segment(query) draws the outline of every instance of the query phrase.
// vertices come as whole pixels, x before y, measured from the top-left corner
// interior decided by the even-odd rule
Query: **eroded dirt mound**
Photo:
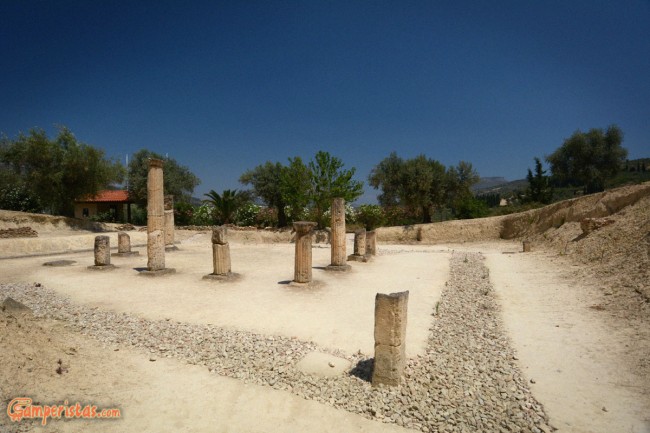
[[[650,196],[650,181],[643,184],[628,186],[552,204],[545,207],[507,216],[503,221],[501,233],[501,239],[514,239],[543,233],[552,228],[558,228],[565,224],[574,222],[579,223],[588,218],[602,218],[615,214],[645,197]]]
[[[63,230],[84,230],[96,232],[97,231],[106,231],[108,228],[106,224],[80,219],[49,215],[3,210],[0,209],[0,229],[4,230],[22,228],[20,227],[28,226],[40,233],[44,233]]]
[[[37,237],[38,233],[30,227],[20,227],[18,228],[0,229],[0,238],[10,238],[31,237]]]

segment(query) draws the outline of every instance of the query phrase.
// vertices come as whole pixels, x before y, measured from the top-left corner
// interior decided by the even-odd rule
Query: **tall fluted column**
[[[295,257],[294,282],[299,283],[310,283],[312,279],[312,233],[313,229],[317,224],[313,222],[300,221],[292,223],[296,233],[295,242]]]
[[[331,264],[325,268],[328,270],[335,271],[346,271],[350,269],[350,266],[346,264],[346,239],[345,216],[345,202],[343,198],[335,198],[332,200],[331,211]]]
[[[148,222],[147,226],[148,242],[147,248],[148,258],[148,264],[147,266],[149,271],[158,271],[165,268],[165,248],[164,225],[164,205],[163,182],[163,161],[156,159],[149,159],[149,167],[147,185],[147,206]]]

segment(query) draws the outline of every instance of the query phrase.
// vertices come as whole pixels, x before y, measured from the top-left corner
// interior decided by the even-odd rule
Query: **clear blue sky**
[[[320,149],[339,157],[366,183],[367,201],[377,194],[367,184],[369,170],[393,151],[406,158],[423,153],[448,166],[467,159],[482,176],[503,176],[511,180],[524,177],[535,156],[548,155],[575,131],[617,124],[622,128],[630,158],[650,157],[650,0],[451,1],[197,1],[1,0],[0,5],[0,131],[10,137],[40,126],[53,135],[57,124],[69,127],[79,140],[104,149],[109,156],[122,159],[142,148],[169,155],[198,175],[202,182],[193,195],[199,196],[211,189],[242,188],[237,179],[244,171],[268,160],[284,162],[293,155],[308,160]]]

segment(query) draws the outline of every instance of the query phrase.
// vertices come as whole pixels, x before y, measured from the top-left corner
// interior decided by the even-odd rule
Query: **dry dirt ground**
[[[352,272],[338,276],[319,269],[329,263],[328,245],[314,245],[314,278],[323,283],[313,291],[296,290],[284,284],[293,275],[293,248],[284,235],[261,233],[231,233],[233,269],[243,277],[229,286],[200,279],[211,270],[210,242],[208,233],[176,231],[179,250],[168,254],[168,266],[176,268],[178,274],[159,279],[142,278],[135,269],[146,265],[145,235],[132,230],[133,247],[145,256],[113,259],[117,269],[107,273],[90,271],[94,233],[0,211],[0,229],[29,225],[39,233],[38,239],[0,239],[0,284],[40,283],[77,304],[152,319],[167,319],[191,323],[215,323],[224,327],[311,341],[333,353],[351,354],[359,351],[372,356],[374,294],[410,290],[407,349],[411,358],[423,350],[433,312],[447,278],[451,250],[482,252],[501,307],[501,315],[524,375],[536,399],[543,404],[552,425],[561,432],[650,432],[650,304],[648,299],[650,240],[650,196],[647,185],[576,201],[570,206],[516,216],[379,230],[379,255],[370,264],[352,263]],[[22,431],[118,431],[122,432],[163,431],[406,431],[401,427],[376,421],[283,391],[213,374],[205,368],[151,355],[133,348],[108,345],[76,332],[65,323],[8,309],[0,312],[0,392],[4,404],[14,397],[30,397],[42,404],[83,402],[122,410],[119,420],[51,420],[45,427],[29,421],[10,423],[3,406],[0,427]],[[584,236],[578,219],[588,216],[613,218],[614,223]],[[43,262],[63,259],[77,261],[71,267],[43,267]],[[521,253],[521,240],[532,240],[533,252]],[[612,206],[611,195],[628,204]],[[117,244],[116,232],[110,232],[112,246]],[[593,211],[605,207],[607,215]],[[565,212],[562,223],[556,214]]]

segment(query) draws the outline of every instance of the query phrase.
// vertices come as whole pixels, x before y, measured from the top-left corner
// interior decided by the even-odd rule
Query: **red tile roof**
[[[104,190],[99,192],[94,196],[86,196],[81,198],[76,201],[79,202],[129,202],[128,191],[124,190]]]

